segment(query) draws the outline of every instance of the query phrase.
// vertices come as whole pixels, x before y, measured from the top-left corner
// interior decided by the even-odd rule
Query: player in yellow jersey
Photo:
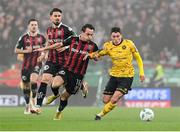
[[[133,57],[136,59],[139,69],[140,73],[139,74],[141,82],[145,80],[143,65],[143,63],[141,57],[137,49],[134,44],[131,40],[125,39],[122,36],[121,31],[119,27],[113,27],[111,30],[111,41],[105,42],[104,45],[103,49],[98,52],[93,53],[88,56],[91,58],[98,58],[102,56],[108,55],[111,58],[112,62],[112,66],[109,72],[110,78],[103,93],[103,97],[104,107],[100,113],[96,114],[95,120],[101,120],[101,118],[109,112],[115,107],[118,100],[128,93],[128,90],[131,90],[131,86],[133,81],[134,73],[134,68],[132,63]]]

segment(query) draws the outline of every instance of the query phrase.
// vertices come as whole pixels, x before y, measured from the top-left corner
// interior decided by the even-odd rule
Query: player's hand
[[[66,50],[67,49],[69,48],[65,46],[63,47],[56,48],[56,49],[58,52],[62,52]]]
[[[86,60],[89,56],[89,54],[86,54],[83,59],[84,60]]]
[[[82,94],[84,98],[86,98],[88,93],[89,87],[88,83],[84,81],[83,80],[83,84],[81,85],[83,85],[81,91],[82,89]]]
[[[46,60],[44,61],[48,60],[48,54],[45,54],[44,60]]]
[[[92,53],[90,53],[89,56],[90,58],[95,59],[99,59],[100,57],[98,53],[96,52]]]
[[[140,81],[143,82],[144,82],[145,78],[145,76],[144,75],[140,75]]]
[[[33,50],[32,46],[28,46],[26,50],[26,53],[31,53]]]
[[[84,60],[86,60],[88,58],[96,60],[98,60],[99,56],[97,53],[88,53],[88,55],[87,53],[83,59]]]
[[[63,46],[62,42],[56,42],[58,43],[54,43],[54,49],[58,49],[62,47]]]

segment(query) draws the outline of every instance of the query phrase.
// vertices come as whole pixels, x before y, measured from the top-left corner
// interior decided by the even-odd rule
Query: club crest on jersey
[[[125,44],[124,46],[123,44],[122,49],[125,50],[126,48]]]

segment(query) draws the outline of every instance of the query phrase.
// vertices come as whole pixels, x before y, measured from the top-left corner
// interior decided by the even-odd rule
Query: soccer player
[[[121,98],[131,90],[131,86],[133,81],[134,73],[134,68],[132,63],[133,57],[136,59],[140,72],[139,75],[141,81],[144,81],[145,79],[144,73],[143,64],[141,57],[137,49],[134,44],[131,40],[125,39],[122,36],[122,35],[121,31],[119,27],[113,27],[111,30],[111,40],[107,42],[104,43],[104,45],[103,49],[95,53],[90,54],[91,59],[92,58],[98,58],[102,56],[108,55],[111,59],[113,64],[112,67],[109,72],[110,78],[107,84],[103,94],[103,101],[105,105],[101,112],[96,115],[95,120],[101,120],[101,117],[105,116],[107,113],[114,109],[119,99]]]
[[[60,120],[63,109],[67,106],[69,97],[73,94],[76,94],[78,90],[82,88],[82,81],[86,72],[87,66],[88,66],[89,58],[87,58],[88,54],[94,52],[98,50],[98,48],[96,44],[92,41],[95,28],[90,24],[86,24],[82,27],[81,34],[80,33],[79,37],[73,36],[67,39],[62,43],[59,44],[56,48],[57,51],[61,50],[62,45],[63,46],[69,46],[69,54],[63,68],[59,70],[57,76],[59,79],[58,85],[52,85],[57,87],[54,87],[54,91],[58,89],[56,88],[64,85],[65,88],[60,97],[60,104],[56,114],[54,118],[54,120]],[[53,84],[54,84],[54,80],[56,82],[55,78],[52,83]]]
[[[46,31],[47,37],[47,43],[46,48],[49,48],[48,58],[45,64],[43,73],[42,78],[38,92],[37,100],[37,104],[36,106],[38,109],[40,114],[41,111],[40,106],[41,108],[42,104],[44,98],[46,94],[47,86],[49,84],[51,84],[51,81],[56,74],[59,70],[64,65],[66,58],[67,50],[62,51],[64,52],[58,52],[56,49],[50,48],[55,46],[64,40],[73,35],[75,35],[75,34],[70,27],[67,26],[61,22],[62,20],[62,12],[61,10],[57,8],[53,8],[50,12],[50,19],[52,23],[52,25],[51,26],[47,28],[47,33]],[[52,85],[56,85],[56,79]],[[60,96],[58,91],[56,98]],[[54,91],[54,89],[51,90]]]
[[[32,94],[33,102],[34,102],[36,96],[37,86],[38,75],[41,67],[41,63],[44,58],[44,54],[37,51],[35,52],[33,51],[37,48],[41,48],[45,46],[46,39],[45,38],[43,35],[38,33],[38,21],[35,19],[30,19],[28,22],[28,32],[26,33],[21,37],[19,39],[16,45],[15,49],[15,53],[19,54],[23,54],[23,58],[20,60],[23,60],[21,74],[21,80],[22,78],[21,85],[22,83],[21,88],[23,88],[24,98],[26,103],[26,107],[24,113],[25,114],[30,114],[30,93],[32,90]]]

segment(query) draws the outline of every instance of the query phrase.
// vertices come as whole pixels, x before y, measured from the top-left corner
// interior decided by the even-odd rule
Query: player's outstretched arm
[[[55,49],[59,52],[62,52],[66,50],[67,48],[68,50],[70,46],[64,46],[62,47],[57,48]]]
[[[32,46],[30,46],[25,49],[23,49],[15,48],[14,52],[17,54],[24,54],[33,52],[33,50]]]
[[[144,71],[143,62],[141,57],[139,53],[140,52],[134,52],[133,55],[136,60],[136,61],[138,65],[139,71],[140,80],[142,83],[145,79]]]
[[[61,42],[59,43],[59,42],[52,45],[48,45],[45,47],[34,50],[35,51],[44,51],[52,49],[56,49],[62,46],[63,44]]]

